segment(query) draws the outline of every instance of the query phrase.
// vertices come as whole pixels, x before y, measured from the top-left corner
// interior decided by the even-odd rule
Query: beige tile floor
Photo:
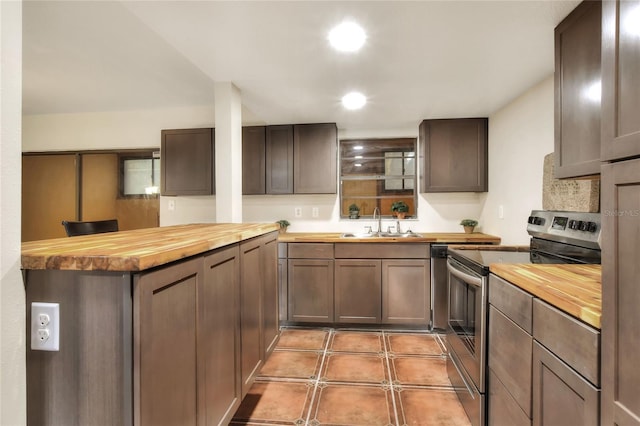
[[[469,421],[453,390],[446,373],[444,347],[440,335],[411,332],[287,328],[283,330],[278,344],[241,406],[235,414],[232,425],[385,426],[425,425],[442,426],[469,426]]]

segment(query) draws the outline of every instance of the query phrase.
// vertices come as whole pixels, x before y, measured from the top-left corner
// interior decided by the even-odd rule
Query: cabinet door
[[[489,329],[488,338],[489,358],[488,362],[489,366],[516,404],[522,410],[526,417],[531,417],[531,393],[532,379],[531,375],[533,338],[492,305],[489,307]]]
[[[487,384],[488,390],[488,401],[487,424],[490,426],[531,426],[531,419],[526,415],[505,386],[498,378],[494,372],[489,367],[488,372],[488,380]]]
[[[266,131],[266,147],[265,151],[266,159],[266,194],[292,194],[294,189],[293,180],[294,159],[293,154],[294,150],[293,145],[293,125],[280,125],[278,126],[267,126]]]
[[[214,133],[212,128],[199,129],[161,130],[161,194],[170,196],[177,195],[208,195],[215,194],[214,169]]]
[[[635,0],[615,1],[602,1],[603,26],[602,30],[602,142],[601,151],[603,160],[621,159],[640,155],[640,37],[638,37],[638,11],[640,7],[640,1]]]
[[[242,357],[241,362],[242,384],[242,396],[244,397],[253,383],[263,364],[264,345],[262,330],[263,313],[262,306],[262,293],[263,279],[261,271],[262,258],[259,238],[240,244],[241,256],[241,286],[240,301],[241,323],[241,339]]]
[[[488,118],[471,118],[465,119],[424,120],[420,125],[419,137],[420,141],[421,192],[486,192],[488,188],[487,168],[488,164]]]
[[[288,296],[289,300],[288,319],[293,322],[317,322],[326,323],[333,322],[334,314],[334,261],[327,259],[288,259]]]
[[[278,283],[279,291],[279,318],[281,322],[287,321],[288,315],[288,281],[287,277],[288,275],[287,258],[279,258],[278,261]]]
[[[134,334],[137,338],[134,348],[134,372],[138,371],[134,384],[138,403],[134,406],[135,424],[150,425],[202,424],[202,419],[198,419],[199,409],[197,395],[198,373],[197,339],[196,330],[197,320],[196,297],[198,289],[203,283],[202,260],[198,258],[173,265],[150,273],[142,274],[137,282],[138,296],[136,303],[139,309],[134,311]]]
[[[242,182],[243,188],[242,193],[245,195],[256,195],[265,194],[265,148],[266,130],[264,126],[242,127]]]
[[[640,160],[633,160],[602,166],[602,211],[603,215],[602,228],[602,346],[602,424],[640,425],[640,371],[636,361],[640,352],[640,310],[640,289],[638,285],[640,240]]]
[[[198,348],[203,374],[199,376],[202,380],[198,390],[202,403],[205,408],[206,425],[227,424],[239,406],[241,399],[240,354],[241,348],[240,344],[239,277],[239,268],[240,260],[238,245],[204,256],[204,283],[198,298],[200,306],[200,322],[198,338]]]
[[[576,177],[600,173],[600,125],[601,117],[600,88],[601,66],[600,48],[601,40],[601,2],[584,1],[565,18],[555,29],[555,165],[554,172],[556,178]]]
[[[381,260],[335,260],[335,321],[343,323],[380,323],[382,310],[381,271]]]
[[[533,354],[533,425],[538,426],[573,425],[594,426],[598,425],[600,413],[599,405],[600,391],[594,387],[554,355],[538,343],[534,341]]]
[[[264,357],[265,360],[275,347],[279,337],[279,285],[277,273],[278,263],[277,255],[278,251],[277,231],[261,238],[261,245],[263,288],[263,319]]]
[[[428,325],[430,318],[430,265],[428,260],[382,260],[382,298],[383,302],[382,323],[387,324],[403,324]]]
[[[323,123],[321,124],[314,124],[294,125],[294,193],[300,194],[309,193],[316,193],[335,194],[337,185],[337,128],[335,123]]]

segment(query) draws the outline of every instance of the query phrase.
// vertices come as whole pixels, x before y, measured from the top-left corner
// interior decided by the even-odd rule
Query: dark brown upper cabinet
[[[292,194],[294,189],[293,178],[293,170],[294,166],[293,159],[294,152],[293,139],[293,125],[279,125],[275,126],[267,126],[266,131],[266,147],[265,151],[266,167],[266,194]]]
[[[603,1],[602,6],[602,128],[602,136],[601,157],[606,161],[640,156],[640,41],[639,32],[640,25],[637,18],[640,5],[638,1]]]
[[[266,188],[265,154],[266,136],[266,128],[263,126],[242,127],[242,182],[243,188],[242,193],[245,195],[258,195],[265,194]]]
[[[555,29],[555,163],[555,178],[569,178],[600,174],[601,100],[601,23],[602,3],[598,1],[584,1],[569,14]]]
[[[186,195],[210,195],[215,194],[214,152],[214,129],[209,128],[189,129],[162,130],[161,135],[161,195],[167,196]]]
[[[294,193],[299,194],[335,194],[337,186],[337,127],[335,123],[321,123],[319,124],[308,124],[294,125]]]
[[[463,119],[445,119],[423,120],[419,128],[421,193],[438,192],[486,192],[488,188],[488,118],[465,118]]]

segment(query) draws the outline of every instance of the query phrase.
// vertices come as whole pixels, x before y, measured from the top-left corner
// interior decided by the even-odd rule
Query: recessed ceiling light
[[[353,52],[359,50],[365,42],[366,35],[363,29],[357,23],[345,21],[332,29],[329,33],[328,38],[330,43],[336,50],[344,52]]]
[[[362,108],[366,103],[366,97],[362,93],[356,92],[350,92],[342,97],[342,102],[343,106],[347,109],[353,110]]]

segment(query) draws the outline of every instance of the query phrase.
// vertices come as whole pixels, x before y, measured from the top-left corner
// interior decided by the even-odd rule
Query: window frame
[[[160,150],[152,150],[136,151],[122,152],[118,152],[118,199],[154,198],[158,198],[160,194],[160,189],[158,186],[158,192],[151,194],[124,194],[125,182],[125,161],[130,160],[142,160],[146,159],[151,160],[152,168],[152,180],[153,182],[155,172],[158,174],[158,181],[160,178],[160,166],[159,162],[160,158]],[[154,167],[155,161],[153,160],[158,160],[158,168]]]

